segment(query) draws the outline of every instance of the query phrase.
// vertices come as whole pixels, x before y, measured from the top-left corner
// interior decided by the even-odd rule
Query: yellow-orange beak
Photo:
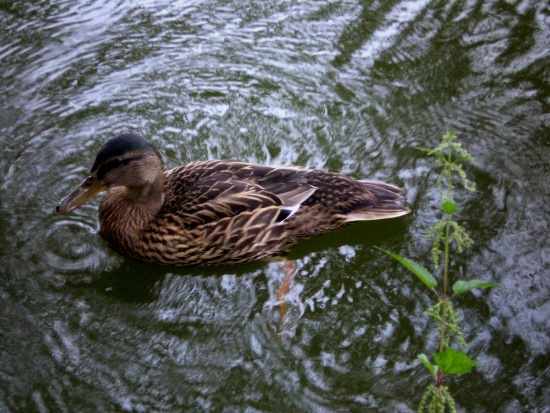
[[[100,183],[96,178],[89,174],[82,183],[68,195],[60,201],[56,208],[57,212],[65,213],[69,212],[81,206],[102,191],[107,189],[107,186]]]

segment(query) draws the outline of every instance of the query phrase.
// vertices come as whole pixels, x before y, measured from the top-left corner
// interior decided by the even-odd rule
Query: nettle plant
[[[474,243],[464,228],[452,218],[459,210],[452,197],[453,182],[457,181],[462,187],[471,192],[475,191],[475,183],[468,180],[467,175],[461,164],[474,161],[467,151],[456,140],[456,134],[448,132],[443,136],[440,145],[433,149],[419,148],[429,156],[433,156],[442,167],[441,172],[437,178],[437,186],[441,199],[441,208],[444,216],[428,230],[426,237],[433,239],[432,254],[435,274],[441,268],[443,287],[438,291],[438,281],[431,272],[412,260],[390,252],[382,250],[401,263],[422,281],[436,295],[437,302],[423,313],[435,321],[439,330],[439,340],[438,351],[433,355],[434,365],[426,354],[419,354],[418,358],[429,371],[435,381],[426,388],[421,400],[418,411],[422,413],[426,411],[432,413],[449,411],[456,413],[455,402],[443,380],[448,376],[469,373],[476,363],[461,350],[466,346],[459,323],[459,316],[453,305],[452,298],[476,288],[499,287],[496,283],[477,279],[467,280],[456,280],[452,286],[452,294],[449,290],[449,263],[452,250],[459,253]]]

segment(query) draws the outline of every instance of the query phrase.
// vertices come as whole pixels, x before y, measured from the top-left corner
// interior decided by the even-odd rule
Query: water
[[[435,350],[436,334],[421,313],[432,302],[424,287],[372,246],[380,246],[430,264],[429,244],[423,235],[438,217],[435,166],[412,146],[435,146],[445,130],[454,130],[477,161],[468,171],[479,186],[475,194],[458,193],[462,209],[459,218],[477,244],[453,263],[455,274],[495,280],[505,287],[458,298],[469,353],[482,367],[449,383],[461,411],[546,412],[550,405],[550,276],[550,170],[549,95],[550,15],[545,1],[224,2],[100,1],[26,1],[0,4],[0,137],[3,153],[0,163],[1,232],[0,309],[0,411],[228,411],[414,411],[429,379],[414,357]],[[235,267],[174,269],[143,265],[115,254],[97,237],[97,200],[64,217],[53,212],[56,204],[84,175],[103,142],[121,132],[137,132],[156,142],[169,168],[198,159],[231,158],[271,164],[292,163],[402,184],[414,214],[406,219],[355,226],[300,244],[292,253],[300,272],[289,294],[290,314],[284,334],[280,334],[275,294],[283,275],[281,263],[261,263]]]

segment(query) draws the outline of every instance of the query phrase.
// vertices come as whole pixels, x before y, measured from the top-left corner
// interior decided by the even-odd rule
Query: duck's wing
[[[217,173],[204,173],[193,180],[175,180],[168,174],[166,186],[167,198],[165,204],[155,219],[143,234],[146,244],[154,246],[144,253],[149,259],[177,265],[188,265],[244,262],[265,257],[281,251],[296,241],[287,230],[287,221],[316,190],[312,185],[294,178],[290,172],[286,182],[273,178],[256,179],[247,172],[240,174],[226,169]]]
[[[300,169],[269,167],[258,165],[253,165],[235,161],[208,161],[191,164],[187,168],[194,167],[198,172],[189,179],[189,173],[184,170],[176,171],[167,179],[167,199],[160,215],[178,217],[187,230],[197,226],[214,223],[224,218],[232,217],[270,207],[276,207],[278,211],[277,222],[281,222],[292,216],[307,199],[315,192],[316,188],[296,173]]]

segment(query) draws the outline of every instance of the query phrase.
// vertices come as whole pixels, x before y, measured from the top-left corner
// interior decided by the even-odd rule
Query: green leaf
[[[411,260],[392,253],[377,247],[376,248],[384,252],[389,255],[395,259],[416,275],[422,282],[430,288],[434,288],[437,284],[437,281],[429,271],[417,263]]]
[[[438,151],[437,149],[420,147],[414,147],[414,149],[424,152],[428,155],[431,156],[435,156],[441,159],[446,160],[446,155],[442,152]]]
[[[445,198],[442,203],[442,208],[444,212],[448,215],[452,215],[455,212],[459,210],[459,209],[456,205],[453,200],[449,198]]]
[[[435,378],[436,376],[437,371],[438,367],[430,363],[426,355],[422,353],[423,354],[419,354],[417,357],[428,369],[433,377]]]
[[[463,281],[457,281],[453,284],[452,288],[455,295],[458,295],[469,291],[475,288],[497,288],[502,287],[498,284],[493,282],[474,279],[475,280]]]
[[[476,362],[468,357],[465,353],[455,350],[451,348],[447,348],[447,349],[434,355],[434,359],[441,370],[445,375],[456,375],[470,372],[472,368],[476,365]]]

